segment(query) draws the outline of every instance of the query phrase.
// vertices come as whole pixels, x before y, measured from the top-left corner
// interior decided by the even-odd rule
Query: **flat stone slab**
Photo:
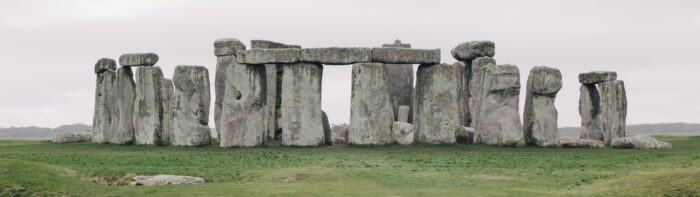
[[[618,78],[616,72],[610,71],[592,71],[594,72],[580,73],[579,76],[579,82],[583,84],[596,84],[609,81],[614,81]]]
[[[215,40],[214,45],[215,49],[214,52],[215,56],[224,56],[235,55],[237,51],[242,50],[246,50],[246,46],[240,40],[233,38],[221,38],[223,39],[219,39]]]
[[[450,51],[452,55],[455,59],[463,61],[471,61],[479,57],[493,57],[495,54],[495,43],[491,41],[471,41],[460,44]]]
[[[92,132],[72,132],[74,133],[69,133],[57,135],[53,137],[53,143],[69,143],[84,142],[88,142],[92,141],[93,137],[94,136]]]
[[[187,184],[201,184],[205,183],[205,179],[200,177],[185,176],[167,175],[157,175],[155,176],[137,176],[133,177],[134,182],[131,182],[130,185],[136,186],[140,185],[147,186],[166,185]]]
[[[293,45],[276,42],[264,40],[251,40],[251,47],[252,49],[265,48],[292,48],[301,49],[301,46],[299,45]]]
[[[324,64],[329,65],[340,65],[371,62],[372,60],[372,49],[368,48],[344,47],[329,47],[327,48],[306,48],[301,50],[301,54],[300,59],[301,62],[308,62]]]
[[[127,54],[124,54],[120,56],[119,61],[120,65],[123,66],[152,66],[156,64],[158,62],[159,58],[157,54],[153,53],[131,53]]]
[[[619,138],[613,140],[611,146],[618,149],[671,149],[673,145],[667,142],[659,141],[652,137],[643,135],[638,135],[636,136],[627,137]]]
[[[242,50],[237,52],[236,59],[236,63],[247,64],[264,64],[287,63],[295,63],[299,61],[300,49],[291,49],[260,49]]]
[[[559,142],[559,147],[564,148],[603,148],[605,147],[603,141],[598,140],[586,139],[560,139]]]
[[[372,48],[372,62],[376,62],[398,64],[436,64],[440,63],[440,49],[417,49],[403,48],[381,47]]]
[[[116,64],[115,60],[108,58],[100,58],[95,65],[95,74],[99,74],[106,71],[112,70],[112,71],[116,70]]]

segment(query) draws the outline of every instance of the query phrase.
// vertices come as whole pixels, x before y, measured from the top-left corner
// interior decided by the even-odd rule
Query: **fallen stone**
[[[108,141],[112,123],[112,114],[116,109],[115,103],[116,79],[116,71],[107,69],[109,70],[102,71],[97,74],[96,87],[94,112],[93,121],[93,130],[94,136],[93,141],[97,143],[104,143]]]
[[[153,53],[131,53],[127,54],[124,54],[120,56],[119,61],[120,65],[123,66],[152,66],[156,64],[158,62],[159,58],[157,54]]]
[[[470,124],[464,124],[474,127],[478,117],[476,117],[478,109],[476,103],[480,103],[478,99],[483,95],[481,90],[483,87],[483,80],[481,77],[480,73],[483,67],[490,64],[496,65],[495,59],[488,57],[480,57],[473,60],[471,64],[471,71],[472,73],[469,79],[469,83],[463,86],[468,87],[469,91],[464,90],[467,94],[468,112],[464,112],[465,114],[468,113],[471,117],[469,121]]]
[[[215,77],[215,86],[214,121],[215,127],[220,130],[221,128],[220,123],[222,103],[225,90],[226,71],[228,67],[234,64],[236,59],[235,55],[237,51],[246,49],[246,45],[237,39],[233,38],[225,38],[223,39],[219,39],[214,42],[214,46],[215,48],[214,53],[217,57],[217,61]]]
[[[455,59],[462,61],[471,61],[479,57],[493,57],[495,54],[495,43],[491,41],[471,41],[460,44],[450,51],[452,55]]]
[[[220,129],[218,130],[220,147],[248,147],[261,145],[265,144],[267,131],[266,84],[266,74],[265,67],[257,65],[236,64],[229,65],[226,71],[224,96],[222,106]]]
[[[414,82],[414,73],[412,64],[385,64],[389,81],[389,93],[395,118],[395,121],[400,121],[408,123],[412,123],[412,113],[411,108],[407,108],[405,120],[401,119],[400,110],[400,106],[413,106]],[[383,47],[387,47],[410,48],[410,44],[404,44],[399,41],[401,40],[396,40],[394,44],[384,44]]]
[[[175,68],[173,79],[174,89],[174,97],[172,105],[174,105],[172,116],[172,127],[173,137],[171,140],[172,145],[179,146],[209,146],[211,136],[208,124],[209,120],[209,113],[211,97],[210,95],[209,76],[207,69],[201,66],[186,66],[180,65]]]
[[[400,144],[404,145],[408,145],[413,143],[415,134],[414,133],[414,128],[412,124],[403,122],[394,122],[392,126],[392,131],[391,136],[394,140]]]
[[[409,122],[410,112],[410,108],[409,106],[401,105],[403,106],[399,106],[398,113],[398,120],[396,120],[400,122],[411,123]]]
[[[348,143],[352,144],[365,145],[372,144],[379,145],[393,143],[393,139],[391,135],[392,130],[391,127],[394,120],[394,116],[388,88],[388,77],[385,64],[379,63],[358,63],[353,65],[352,74],[352,90],[351,105],[350,128]]]
[[[283,73],[281,85],[281,118],[279,122],[282,132],[282,144],[294,146],[312,146],[319,145],[324,143],[324,134],[322,121],[321,100],[321,83],[323,66],[318,64],[300,63],[294,64],[286,64],[282,65]]]
[[[382,47],[386,47],[401,48],[411,48],[411,45],[408,43],[403,43],[399,40],[398,39],[392,44],[383,44]]]
[[[163,116],[161,120],[163,128],[161,135],[161,140],[160,145],[171,145],[170,139],[172,138],[172,128],[171,124],[172,120],[172,111],[173,104],[172,106],[174,92],[174,88],[172,80],[168,79],[163,79],[161,86],[161,90],[163,97],[163,112],[164,110]]]
[[[242,64],[264,64],[287,63],[295,63],[299,61],[300,49],[252,49],[250,50],[242,50],[237,53],[236,58],[236,62]]]
[[[542,147],[554,147],[558,145],[559,141],[557,119],[558,121],[558,114],[554,104],[556,95],[562,87],[562,77],[559,69],[542,66],[533,67],[529,75],[526,90],[526,98],[523,116],[525,141],[527,145],[534,145]]]
[[[246,50],[246,45],[239,40],[234,38],[221,38],[223,39],[219,39],[215,40],[214,45],[214,52],[215,56],[235,56],[236,52],[240,51],[241,50]]]
[[[332,142],[331,127],[326,113],[322,111],[322,116],[324,135],[324,140],[327,146],[328,145],[332,145]]]
[[[579,82],[583,84],[596,84],[604,82],[612,81],[616,81],[617,76],[616,72],[608,71],[592,71],[594,72],[580,73],[579,76]]]
[[[659,141],[652,137],[644,135],[635,135],[637,136],[625,137],[617,138],[613,140],[611,144],[612,148],[623,149],[672,149],[672,144],[667,142]]]
[[[141,67],[136,70],[136,96],[134,106],[134,118],[135,140],[135,144],[152,145],[159,145],[163,128],[162,121],[165,111],[163,107],[162,81],[164,80],[163,74],[160,68],[156,66],[154,67]]]
[[[483,67],[479,73],[481,81],[480,95],[475,106],[479,108],[476,110],[477,116],[475,123],[476,142],[481,144],[507,146],[515,146],[523,137],[523,129],[519,113],[520,74],[518,68],[513,65],[496,65],[490,64]]]
[[[474,142],[474,136],[475,132],[474,128],[470,127],[459,126],[455,134],[457,143],[464,144],[473,144]]]
[[[114,60],[109,58],[100,58],[95,65],[95,74],[99,74],[106,71],[115,71],[116,69],[116,64]]]
[[[252,49],[263,48],[292,48],[301,49],[301,46],[297,45],[293,45],[275,42],[271,41],[263,40],[251,40],[251,47]]]
[[[89,142],[93,140],[94,134],[91,132],[72,132],[74,133],[70,133],[55,135],[53,138],[53,143],[68,143],[85,142]]]
[[[133,78],[133,73],[130,67],[120,67],[117,71],[116,87],[112,90],[115,90],[115,110],[112,111],[112,124],[110,132],[107,136],[107,142],[113,144],[130,144],[134,142],[135,134],[133,120],[134,104],[136,96],[136,85]]]
[[[378,48],[372,48],[371,52],[372,62],[376,62],[398,64],[436,64],[440,63],[440,49],[420,49],[398,48],[376,47]]]
[[[199,177],[186,176],[166,175],[157,175],[155,176],[136,176],[133,178],[134,182],[131,182],[130,185],[135,186],[143,185],[144,186],[170,185],[187,184],[204,184],[206,179]]]
[[[604,148],[605,146],[603,142],[603,141],[598,140],[586,139],[560,139],[559,147],[566,148]]]
[[[587,139],[603,141],[604,137],[602,127],[602,121],[601,117],[602,109],[601,100],[599,92],[596,85],[590,85],[582,84],[580,88],[579,111],[581,118],[581,128],[580,139]]]
[[[437,144],[453,144],[455,141],[455,131],[459,124],[459,111],[458,107],[459,103],[459,86],[458,84],[460,76],[458,65],[442,64],[423,64],[418,67],[417,75],[416,90],[414,101],[414,124],[416,135],[416,143]]]
[[[620,80],[605,82],[599,84],[602,104],[601,105],[602,129],[605,143],[607,144],[618,138],[625,137],[625,133],[627,109],[627,102],[624,82]]]
[[[328,65],[342,65],[358,63],[364,63],[372,61],[372,50],[369,48],[359,48],[337,47],[330,47],[328,48],[306,48],[301,50],[300,61],[305,62],[316,63]]]

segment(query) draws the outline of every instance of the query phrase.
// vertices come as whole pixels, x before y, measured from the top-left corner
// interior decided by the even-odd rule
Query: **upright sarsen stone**
[[[361,145],[374,144],[380,145],[392,143],[393,139],[391,135],[392,131],[392,125],[394,121],[394,116],[391,101],[389,95],[389,90],[387,70],[385,65],[381,63],[358,63],[353,65],[352,74],[352,88],[351,107],[350,128],[349,132],[348,143]]]
[[[627,109],[627,103],[626,94],[623,81],[619,80],[604,82],[599,84],[602,101],[602,114],[602,127],[605,144],[609,144],[616,139],[625,137],[625,132]]]
[[[527,145],[535,145],[545,147],[554,147],[559,144],[558,127],[557,121],[558,115],[554,104],[556,95],[562,87],[562,78],[561,73],[558,69],[543,66],[539,66],[533,68],[530,72],[527,83],[525,107],[523,116],[525,141]]]
[[[480,90],[480,94],[476,104],[477,121],[475,121],[476,142],[489,145],[514,146],[523,138],[522,127],[519,111],[520,76],[518,68],[513,65],[496,65],[490,64],[485,66],[479,71],[480,79],[483,80],[481,84],[476,84],[481,86]]]
[[[395,117],[394,121],[402,121],[408,123],[412,123],[412,108],[407,108],[407,120],[400,120],[399,106],[413,106],[413,99],[414,89],[413,85],[414,81],[414,73],[412,64],[385,64],[388,77],[389,96],[393,107],[393,112]],[[381,47],[410,48],[411,46],[407,43],[403,43],[399,40],[397,40],[392,44],[385,44]]]
[[[130,67],[124,66],[117,69],[117,78],[114,97],[116,107],[112,114],[112,125],[107,142],[114,144],[129,144],[134,142],[135,134],[133,120],[134,103],[136,95],[135,91],[136,85],[133,78],[133,73]]]
[[[458,65],[442,64],[424,64],[419,66],[417,73],[417,78],[414,102],[414,117],[415,141],[419,143],[438,144],[450,144],[455,143],[455,132],[459,125],[459,101],[458,93],[460,73]]]
[[[323,144],[324,140],[321,105],[321,83],[323,67],[319,64],[301,63],[285,64],[282,67],[283,70],[281,88],[280,126],[282,130],[282,145],[305,146],[311,146]]]
[[[176,67],[173,79],[174,88],[175,92],[173,100],[172,126],[173,138],[171,139],[172,145],[179,146],[205,146],[210,144],[210,130],[208,126],[209,118],[210,97],[209,75],[207,69],[201,66],[183,66],[181,65]]]
[[[468,106],[467,110],[462,109],[465,116],[469,116],[472,118],[465,118],[464,120],[465,125],[471,125],[471,127],[475,127],[475,124],[478,120],[477,114],[478,108],[476,104],[479,103],[479,100],[482,96],[483,80],[480,74],[483,67],[490,64],[496,65],[495,59],[490,57],[482,57],[472,60],[471,66],[467,66],[468,69],[462,70],[465,72],[471,72],[471,76],[462,78],[468,80],[468,84],[463,84],[464,91],[469,99],[464,100]],[[463,76],[465,75],[463,72]]]
[[[601,100],[599,92],[595,84],[582,84],[580,88],[580,93],[579,106],[578,110],[581,117],[581,128],[580,139],[586,139],[603,141],[604,139],[602,127],[601,112],[602,114],[601,104]]]
[[[163,107],[162,80],[164,79],[162,71],[159,67],[141,67],[136,70],[136,96],[134,106],[134,116],[135,144],[154,145],[160,145],[163,128],[162,119],[165,115],[165,111]]]
[[[116,80],[116,64],[114,60],[106,58],[101,58],[95,65],[95,72],[97,76],[96,84],[95,103],[93,122],[93,129],[94,137],[92,138],[93,142],[100,143],[108,142],[108,139],[112,123],[112,114],[115,109],[114,99]]]
[[[230,66],[235,63],[236,59],[235,55],[237,51],[246,49],[246,45],[237,39],[233,38],[222,38],[224,39],[219,39],[214,42],[214,53],[217,57],[217,61],[215,77],[215,97],[214,116],[215,120],[214,123],[217,130],[221,130],[220,123],[221,109],[225,88],[224,86],[226,78],[225,77],[226,69]]]
[[[220,147],[247,147],[265,144],[267,127],[266,88],[266,75],[264,65],[254,65],[238,64],[236,63],[227,67],[225,79],[226,79],[224,95],[222,106],[220,129],[218,130]]]
[[[172,80],[168,79],[163,79],[161,86],[161,90],[163,97],[163,108],[164,112],[161,120],[163,127],[161,135],[161,145],[170,145],[172,137],[172,106],[174,93],[174,89]]]

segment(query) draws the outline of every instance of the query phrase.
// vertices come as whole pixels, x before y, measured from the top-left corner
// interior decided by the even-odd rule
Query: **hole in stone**
[[[236,91],[235,93],[236,97],[236,100],[240,100],[242,96],[242,95],[240,91]]]

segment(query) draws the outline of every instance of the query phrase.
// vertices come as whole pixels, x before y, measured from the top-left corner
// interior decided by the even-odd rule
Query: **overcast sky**
[[[469,40],[493,40],[496,44],[496,59],[499,64],[516,64],[520,69],[522,85],[520,105],[524,103],[524,85],[531,67],[542,65],[559,68],[562,72],[564,85],[556,100],[560,126],[579,126],[578,102],[579,92],[578,73],[595,70],[612,70],[618,72],[618,79],[625,81],[628,100],[628,124],[668,122],[700,122],[700,64],[700,1],[588,1],[447,1],[439,0],[405,1],[352,0],[344,1],[136,1],[55,0],[51,1],[19,0],[0,0],[0,127],[35,125],[49,127],[75,123],[92,124],[95,84],[94,63],[101,57],[118,58],[120,54],[134,52],[156,52],[160,57],[158,64],[171,79],[175,65],[203,65],[209,69],[212,85],[216,58],[213,54],[213,41],[219,38],[231,37],[240,39],[248,45],[251,39],[263,39],[310,47],[346,46],[351,47],[376,47],[400,39],[416,48],[441,48],[442,62],[451,63],[455,61],[448,53],[454,46]],[[331,123],[349,122],[351,79],[351,66],[325,66],[324,70],[322,108],[328,113]]]

